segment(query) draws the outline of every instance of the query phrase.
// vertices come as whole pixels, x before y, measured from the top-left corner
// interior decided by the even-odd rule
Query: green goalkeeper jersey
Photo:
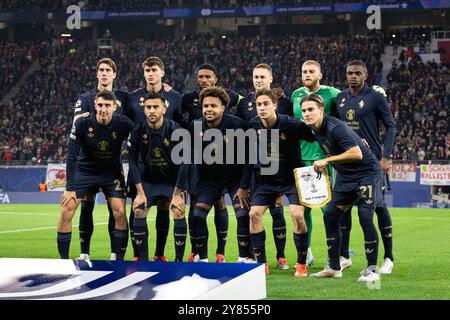
[[[307,92],[305,87],[299,88],[292,93],[291,99],[293,106],[293,110],[294,116],[303,120],[300,103],[303,98],[308,94],[313,93],[320,95],[324,101],[324,110],[325,114],[329,115],[335,114],[336,101],[335,101],[336,97],[340,91],[339,89],[329,86],[321,85],[319,90],[312,92]],[[316,160],[323,159],[325,156],[318,142],[310,143],[302,140],[300,141],[301,155],[303,160]]]

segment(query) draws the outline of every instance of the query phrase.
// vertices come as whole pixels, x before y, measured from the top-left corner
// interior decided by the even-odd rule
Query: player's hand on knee
[[[75,191],[69,191],[65,190],[61,196],[60,198],[60,202],[61,206],[65,206],[73,199],[76,203],[76,195]]]
[[[139,209],[146,210],[147,208],[147,201],[146,196],[142,194],[138,194],[134,200],[133,203],[133,210]]]
[[[180,194],[174,194],[171,201],[170,205],[170,209],[174,212],[178,211],[185,212],[185,202],[183,196]]]
[[[236,194],[233,199],[233,200],[237,197],[238,197],[240,205],[241,208],[245,208],[250,209],[250,203],[249,190],[245,189],[239,188]]]

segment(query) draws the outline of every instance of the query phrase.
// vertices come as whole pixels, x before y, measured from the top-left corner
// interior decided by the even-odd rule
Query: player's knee
[[[325,212],[323,216],[324,222],[326,224],[338,224],[339,220],[341,216],[344,212],[339,208],[338,207],[333,205],[330,205],[326,207]]]
[[[262,223],[262,215],[259,211],[252,209],[249,213],[250,220],[252,224],[257,224]]]
[[[283,197],[281,196],[277,198],[275,203],[275,207],[283,207]]]
[[[362,206],[358,208],[358,213],[360,225],[364,228],[367,228],[373,226],[373,215],[374,209],[375,208]]]
[[[172,211],[173,217],[173,218],[178,220],[180,219],[184,219],[185,217],[185,212],[181,210],[174,210],[176,211]]]
[[[222,210],[226,208],[225,201],[224,197],[223,196],[214,204],[214,208],[217,212],[218,211]]]
[[[197,204],[196,205],[193,210],[193,217],[202,219],[206,219],[209,212],[209,210],[202,207]]]

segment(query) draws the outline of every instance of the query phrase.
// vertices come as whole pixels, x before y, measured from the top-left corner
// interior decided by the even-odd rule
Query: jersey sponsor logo
[[[101,141],[100,141],[98,145],[98,149],[101,151],[107,151],[109,147],[109,143],[107,141],[103,140]]]
[[[365,104],[363,100],[361,100],[358,104],[359,108],[363,109],[361,108],[363,108]]]
[[[355,120],[354,119],[355,115],[355,111],[353,109],[349,109],[346,113],[346,116],[349,121]]]

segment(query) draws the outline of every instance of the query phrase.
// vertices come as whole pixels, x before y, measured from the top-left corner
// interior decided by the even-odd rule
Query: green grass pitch
[[[353,210],[353,227],[350,246],[355,252],[352,269],[344,271],[342,279],[299,279],[292,277],[296,256],[288,207],[284,209],[288,227],[286,256],[290,269],[286,271],[276,270],[275,250],[271,228],[271,217],[267,211],[264,222],[267,234],[266,247],[270,270],[270,274],[267,278],[267,299],[314,299],[361,299],[365,300],[392,299],[450,299],[450,209],[391,209],[393,224],[395,265],[393,274],[382,276],[379,289],[369,288],[365,285],[356,281],[360,272],[365,266],[362,232],[358,222],[356,209]],[[21,258],[58,258],[56,242],[56,225],[59,213],[58,205],[4,205],[0,206],[0,257]],[[108,216],[106,206],[97,204],[94,213],[95,228],[91,246],[91,258],[96,260],[109,259],[109,237],[107,231],[107,222]],[[310,273],[320,271],[326,262],[326,253],[324,229],[321,210],[313,210],[313,253],[316,259],[316,264],[309,268]],[[236,223],[232,208],[229,206],[230,220],[229,236],[226,251],[226,261],[235,262],[237,258]],[[79,256],[78,227],[79,210],[74,219],[73,236],[70,253],[71,259]],[[213,211],[208,218],[210,234],[209,254],[210,262],[214,260],[216,238],[213,220]],[[149,241],[150,255],[154,252],[155,240],[154,222],[156,211],[153,207],[148,218],[150,234]],[[171,261],[174,257],[172,232],[170,232],[166,248],[166,255]],[[380,242],[379,259],[378,266],[382,265],[383,247]],[[132,251],[129,243],[126,260],[130,260]],[[190,249],[188,244],[185,257]]]

